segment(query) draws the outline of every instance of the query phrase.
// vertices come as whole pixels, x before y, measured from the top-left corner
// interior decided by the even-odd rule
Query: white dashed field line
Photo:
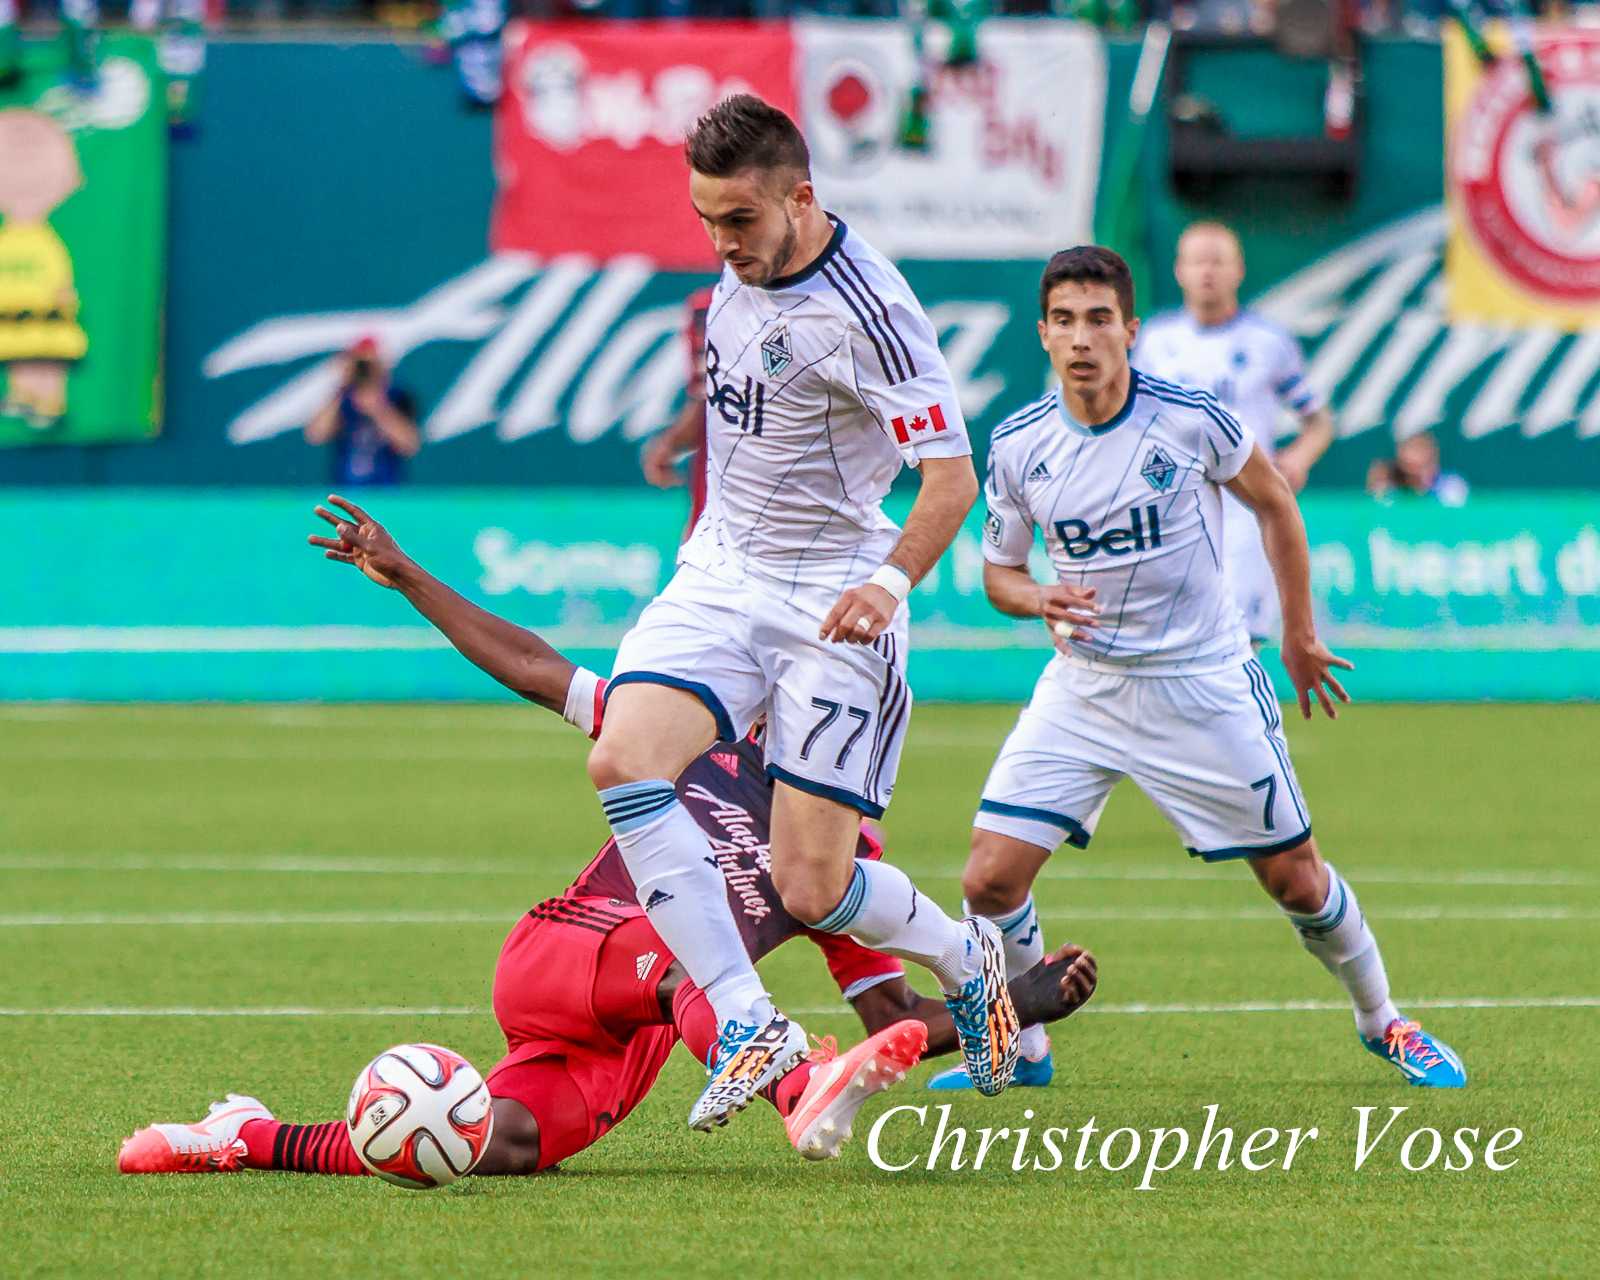
[[[0,928],[189,927],[436,925],[508,925],[524,913],[464,911],[202,912],[140,913],[0,913]],[[1272,922],[1284,919],[1278,908],[1268,906],[1219,909],[1114,907],[1044,910],[1039,915],[1046,921],[1119,923]],[[1600,920],[1600,910],[1543,905],[1467,907],[1430,904],[1416,906],[1366,910],[1369,919],[1420,922],[1439,921],[1532,921],[1547,922]]]
[[[1410,906],[1362,908],[1369,919],[1416,921],[1580,921],[1600,919],[1600,910],[1543,905],[1473,906],[1449,906],[1437,903]],[[1276,921],[1284,919],[1283,913],[1273,905],[1237,908],[1126,907],[1042,909],[1038,912],[1041,919],[1055,921],[1101,922],[1181,922]]]
[[[258,912],[231,912],[119,913],[0,913],[0,927],[200,926],[393,925],[509,924],[521,918],[522,912],[442,911],[382,911]]]
[[[0,1017],[187,1017],[210,1018],[251,1017],[422,1017],[491,1016],[491,1009],[468,1007],[355,1007],[267,1006],[263,1007],[133,1006],[0,1008]],[[1215,1003],[1089,1003],[1078,1014],[1135,1015],[1204,1015],[1250,1013],[1349,1012],[1349,1002],[1323,1000],[1219,1002]],[[1553,1008],[1600,1008],[1600,996],[1557,996],[1549,997],[1472,997],[1403,999],[1396,1002],[1405,1009],[1462,1010],[1507,1010]],[[791,1015],[808,1017],[851,1014],[847,1005],[790,1008]]]

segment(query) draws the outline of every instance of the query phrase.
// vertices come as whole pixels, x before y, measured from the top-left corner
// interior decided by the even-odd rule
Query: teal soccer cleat
[[[1048,1087],[1053,1077],[1053,1064],[1051,1054],[1047,1054],[1035,1062],[1019,1055],[1012,1078],[1010,1087],[1037,1088]],[[937,1073],[929,1079],[926,1088],[932,1090],[969,1090],[973,1087],[964,1064]]]
[[[1002,939],[998,928],[984,916],[968,916],[960,924],[969,934],[968,953],[978,949],[979,972],[955,994],[946,996],[972,1086],[986,1096],[996,1096],[1010,1084],[1018,1055],[1021,1026],[1008,989]]]
[[[1416,1021],[1397,1019],[1391,1022],[1381,1037],[1361,1039],[1366,1048],[1394,1065],[1411,1085],[1441,1088],[1462,1088],[1466,1083],[1466,1072],[1458,1055],[1447,1045],[1422,1030]]]

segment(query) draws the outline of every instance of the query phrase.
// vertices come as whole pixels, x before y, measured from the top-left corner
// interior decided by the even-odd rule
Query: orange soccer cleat
[[[123,1142],[116,1165],[122,1173],[181,1173],[228,1172],[240,1170],[247,1147],[239,1132],[246,1121],[274,1119],[268,1109],[253,1097],[229,1094],[224,1102],[212,1103],[206,1118],[194,1124],[156,1124],[140,1130]]]
[[[853,1119],[867,1098],[903,1080],[907,1072],[919,1062],[927,1043],[927,1029],[923,1022],[909,1019],[896,1023],[839,1055],[830,1036],[808,1055],[815,1066],[801,1098],[785,1122],[786,1132],[797,1151],[808,1160],[837,1159],[841,1145],[850,1138]]]

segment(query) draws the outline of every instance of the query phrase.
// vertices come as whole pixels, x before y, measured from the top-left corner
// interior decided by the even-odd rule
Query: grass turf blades
[[[1411,1088],[1360,1048],[1345,1012],[1082,1014],[1055,1031],[1055,1083],[990,1101],[921,1090],[940,1058],[865,1108],[837,1166],[799,1161],[765,1107],[710,1138],[687,1133],[681,1119],[703,1077],[681,1052],[636,1115],[558,1175],[525,1180],[468,1179],[449,1191],[409,1195],[374,1181],[271,1174],[128,1179],[113,1172],[117,1143],[143,1123],[194,1119],[229,1089],[253,1092],[291,1121],[335,1119],[358,1068],[390,1043],[432,1039],[489,1068],[504,1044],[490,1016],[0,1017],[0,1237],[7,1275],[931,1275],[1082,1276],[1583,1274],[1600,1246],[1593,1215],[1596,1008],[1420,1010],[1466,1060],[1472,1084],[1449,1097]],[[579,870],[606,834],[576,733],[537,710],[508,707],[28,707],[0,708],[0,918],[191,914],[234,924],[1,925],[0,1008],[488,1008],[491,968],[510,921]],[[1355,707],[1336,724],[1288,725],[1320,843],[1362,896],[1402,998],[1594,996],[1600,872],[1585,793],[1600,707]],[[1102,961],[1097,1007],[1341,999],[1241,867],[1198,868],[1150,806],[1128,784],[1118,790],[1089,851],[1057,854],[1036,889],[1050,945],[1079,940]],[[1089,1158],[1112,1127],[1201,1129],[1211,1102],[1239,1139],[1261,1127],[1320,1126],[1290,1170],[1194,1172],[1192,1157],[1139,1193],[1143,1157],[1121,1173],[1071,1171],[1076,1135],[1060,1172],[1011,1172],[1014,1139],[996,1142],[981,1171],[882,1173],[866,1160],[865,1134],[888,1106],[949,1104],[972,1149],[982,1128],[1098,1125]],[[1012,709],[919,707],[887,826],[890,856],[952,909],[973,806]],[[801,940],[763,965],[770,986],[791,1009],[840,1008],[819,954]],[[1419,1126],[1483,1128],[1472,1170],[1405,1172],[1398,1143]],[[240,925],[240,916],[338,913],[485,916],[482,922]],[[1357,1106],[1409,1108],[1359,1173],[1352,1167]],[[1485,1170],[1481,1144],[1507,1125],[1526,1132],[1506,1173]],[[937,1110],[926,1133],[894,1127],[883,1146],[896,1163],[927,1150]],[[861,1029],[848,1013],[806,1012],[806,1028],[853,1043]],[[1522,907],[1530,919],[1459,919]]]

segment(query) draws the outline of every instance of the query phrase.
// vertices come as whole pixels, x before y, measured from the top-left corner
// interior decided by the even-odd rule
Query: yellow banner
[[[1450,318],[1505,325],[1546,326],[1569,331],[1600,327],[1600,31],[1552,26],[1536,28],[1532,45],[1548,92],[1549,110],[1541,110],[1525,66],[1503,24],[1492,26],[1486,37],[1498,60],[1482,68],[1459,28],[1451,24],[1445,35],[1446,184],[1451,224],[1446,260]]]

